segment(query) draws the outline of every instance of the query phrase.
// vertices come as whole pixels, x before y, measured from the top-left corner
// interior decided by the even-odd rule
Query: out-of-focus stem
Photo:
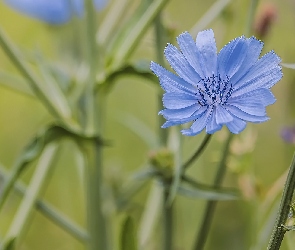
[[[169,202],[168,203],[169,195],[169,191],[170,189],[166,190],[164,190],[163,203],[163,223],[164,221],[163,230],[163,234],[164,232],[163,239],[163,250],[169,250],[173,249],[173,203]]]
[[[206,134],[204,138],[199,147],[191,158],[184,163],[182,167],[183,169],[184,170],[188,168],[201,154],[205,149],[209,142],[212,136],[211,134]]]
[[[42,214],[64,230],[70,234],[75,238],[83,242],[86,242],[88,238],[87,232],[83,229],[78,226],[75,222],[66,217],[45,201],[38,199],[35,205],[37,210]],[[14,188],[17,193],[18,194],[23,196],[27,191],[27,187],[19,181],[15,183]],[[8,174],[4,170],[2,166],[1,165],[0,171],[0,175],[4,180],[8,178]]]
[[[253,27],[253,23],[255,16],[256,10],[259,0],[252,0],[251,3],[250,8],[248,14],[248,20],[245,34],[248,38],[251,35]]]
[[[207,202],[205,210],[201,224],[200,229],[198,232],[196,239],[193,249],[196,250],[201,250],[204,248],[211,224],[217,201],[212,200]],[[227,138],[218,167],[218,168],[213,185],[213,187],[217,188],[220,186],[226,171],[226,161],[229,153],[229,149],[230,143],[234,135],[230,133]]]
[[[108,250],[108,242],[106,224],[106,219],[103,210],[102,188],[103,182],[102,174],[103,168],[103,160],[102,156],[103,146],[95,137],[93,139],[85,140],[83,143],[86,160],[86,187],[87,193],[86,197],[87,201],[87,224],[89,239],[87,246],[87,250]],[[87,117],[86,128],[87,133],[96,135],[101,137],[103,133],[102,129],[103,109],[103,100],[104,100],[98,91],[97,97],[94,89],[98,64],[98,60],[97,58],[98,54],[96,40],[96,14],[93,2],[92,0],[86,0],[85,5],[87,14],[86,17],[86,27],[88,44],[87,45],[88,54],[89,74],[85,95]],[[98,98],[100,102],[96,103],[96,98]]]
[[[165,63],[163,55],[164,48],[166,43],[166,38],[165,29],[162,23],[161,17],[161,13],[159,13],[155,19],[155,30],[156,46],[155,44],[156,50],[156,57],[159,64],[164,65]],[[162,117],[164,116],[159,116],[159,144],[164,147],[167,141],[167,131],[166,129],[162,129],[161,126],[165,121],[166,120]],[[162,99],[163,93],[162,89],[159,88],[158,100],[158,104],[159,110],[163,109]]]
[[[50,175],[50,171],[54,163],[55,158],[56,160],[56,155],[59,151],[59,145],[55,143],[47,145],[37,165],[37,168],[27,189],[22,202],[16,214],[5,238],[2,245],[3,249],[12,244],[16,249],[20,242],[26,231],[27,233],[27,227],[32,215],[38,197],[46,186],[48,182]]]

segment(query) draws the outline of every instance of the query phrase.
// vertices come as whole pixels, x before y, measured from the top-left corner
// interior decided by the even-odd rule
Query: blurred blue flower
[[[164,90],[163,103],[165,109],[159,112],[167,121],[163,124],[162,129],[175,125],[193,122],[190,128],[182,130],[183,135],[192,136],[198,134],[205,128],[207,133],[211,134],[221,129],[225,124],[231,132],[236,134],[241,132],[246,126],[246,122],[261,123],[269,119],[266,115],[265,107],[275,102],[275,98],[269,89],[282,78],[282,72],[279,64],[281,59],[272,51],[258,59],[264,44],[254,37],[249,38],[239,37],[230,42],[217,54],[213,30],[206,30],[198,33],[195,43],[189,32],[184,32],[176,38],[181,51],[171,44],[166,45],[164,53],[167,60],[178,76],[172,73],[156,63],[151,61],[151,70],[158,76],[161,86]]]
[[[291,144],[295,144],[295,126],[291,127],[286,127],[281,130],[281,136],[284,141]]]
[[[5,3],[16,10],[27,15],[51,24],[62,24],[70,20],[73,14],[74,15],[82,16],[84,9],[84,0],[5,0]],[[97,10],[101,10],[107,2],[107,0],[93,0],[95,6]]]

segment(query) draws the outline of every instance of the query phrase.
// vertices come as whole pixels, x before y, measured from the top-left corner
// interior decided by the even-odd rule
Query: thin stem
[[[93,134],[95,133],[95,96],[94,87],[96,78],[96,74],[98,65],[97,56],[97,47],[95,33],[96,35],[96,24],[95,15],[96,15],[92,0],[88,0],[85,2],[86,6],[87,15],[86,21],[87,43],[87,52],[89,71],[89,76],[86,84],[84,100],[86,104],[86,116],[87,120],[86,125],[86,133]]]
[[[65,231],[72,235],[75,238],[82,242],[84,242],[88,240],[88,236],[86,231],[78,226],[77,224],[68,218],[63,215],[53,207],[45,201],[38,199],[35,205],[37,210],[50,220],[60,227]],[[22,183],[19,180],[14,186],[15,191],[20,195],[24,195],[27,191],[27,187]],[[4,180],[8,178],[8,175],[1,166],[0,171],[0,175]]]
[[[186,162],[184,163],[182,169],[183,167],[183,170],[187,169],[201,154],[205,149],[209,142],[212,136],[211,134],[206,134],[204,138],[199,147],[192,157]]]
[[[56,160],[56,156],[59,151],[59,144],[54,143],[47,145],[38,163],[38,164],[26,193],[25,194],[21,204],[5,237],[3,243],[4,249],[12,244],[16,249],[18,246],[25,233],[28,231],[27,227],[31,218],[33,214],[33,209],[36,203],[38,197],[46,186],[49,180],[51,170],[55,160]]]
[[[162,23],[161,12],[160,12],[155,19],[155,27],[156,47],[156,56],[157,60],[161,65],[165,65],[165,61],[163,55],[164,48],[166,43],[166,38],[165,29]],[[165,121],[164,117],[163,116],[159,116],[159,143],[161,146],[165,146],[167,141],[167,130],[161,128],[161,126]],[[159,110],[163,109],[163,104],[162,99],[163,93],[162,89],[159,88],[158,98],[158,102]]]
[[[245,34],[248,38],[251,35],[253,26],[253,21],[255,16],[256,10],[259,0],[252,0],[251,3],[250,8],[248,14],[248,20]]]
[[[212,200],[207,202],[205,210],[201,224],[200,229],[198,232],[195,243],[193,249],[196,250],[201,250],[204,248],[211,224],[217,201]],[[230,133],[228,136],[223,150],[221,159],[219,163],[217,172],[214,181],[213,186],[214,188],[218,188],[221,184],[226,170],[226,161],[228,156],[230,143],[234,135]]]
[[[169,250],[173,249],[173,207],[173,203],[168,202],[169,196],[169,189],[164,188],[163,205],[163,221],[164,223],[163,228],[164,232],[163,239],[163,250]]]
[[[285,225],[291,207],[293,195],[295,187],[295,154],[294,154],[285,185],[281,201],[279,210],[274,228],[271,237],[270,241],[268,245],[267,250],[279,250],[285,234],[286,230],[283,226]]]

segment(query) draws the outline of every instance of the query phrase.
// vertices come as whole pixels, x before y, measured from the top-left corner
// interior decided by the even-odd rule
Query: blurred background
[[[283,140],[280,135],[284,126],[295,127],[295,70],[283,68],[284,78],[272,88],[278,102],[266,109],[271,119],[266,123],[250,125],[236,138],[231,146],[231,156],[228,163],[228,170],[223,186],[240,189],[244,197],[240,200],[219,202],[205,249],[233,250],[266,249],[274,219],[272,204],[276,210],[284,182],[281,178],[289,166],[294,149],[294,145]],[[118,241],[120,224],[125,213],[132,214],[137,229],[151,185],[147,185],[134,197],[132,209],[120,212],[115,209],[112,200],[119,188],[127,183],[133,172],[139,170],[145,165],[152,150],[133,128],[142,123],[155,133],[158,129],[157,83],[133,76],[125,76],[117,80],[108,98],[106,117],[106,137],[112,144],[104,150],[104,178],[109,190],[106,194],[106,208],[110,211],[109,230],[113,232],[113,242]],[[0,162],[7,170],[11,168],[16,158],[28,141],[40,128],[53,120],[50,115],[35,97],[17,92],[9,84],[5,72],[21,76],[0,48]],[[52,26],[23,15],[10,8],[1,1],[0,6],[0,25],[13,42],[26,54],[38,54],[69,72],[75,73],[76,64],[73,58],[79,56],[75,29],[74,20],[59,26]],[[83,171],[77,162],[80,156],[75,154],[76,146],[70,140],[64,140],[61,154],[43,198],[83,227],[85,226],[85,196],[81,175]],[[284,63],[295,63],[295,0],[260,0],[258,6],[252,34],[263,40],[265,44],[262,54],[274,49]],[[66,249],[77,250],[84,249],[83,245],[36,211],[34,217],[21,248],[23,250],[61,250]],[[175,250],[191,249],[206,201],[177,196],[175,203]],[[246,0],[236,0],[230,2],[224,10],[206,28],[214,29],[218,50],[232,39],[245,33],[250,2]],[[190,31],[215,1],[211,0],[204,1],[188,0],[184,1],[170,0],[163,13],[164,23],[170,28],[173,39],[185,30]],[[217,132],[201,160],[188,172],[198,180],[209,185],[212,181],[226,129]],[[156,61],[154,31],[150,28],[131,60],[135,61],[139,59]],[[11,194],[0,216],[0,237],[3,237],[21,199],[17,194]],[[195,137],[184,138],[183,158],[187,159],[196,149],[204,134]],[[295,232],[289,232],[281,249],[295,249]],[[161,224],[155,227],[154,240],[149,249],[161,249],[158,234]],[[110,1],[100,14],[102,21],[119,1]],[[130,0],[126,18],[131,15],[140,1]],[[35,167],[30,167],[21,178],[27,184]],[[268,29],[262,25],[269,21]],[[74,56],[70,51],[78,51]],[[271,225],[266,226],[268,219]],[[113,249],[117,249],[116,242]]]

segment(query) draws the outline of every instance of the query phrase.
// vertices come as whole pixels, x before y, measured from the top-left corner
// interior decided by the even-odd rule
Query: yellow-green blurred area
[[[232,155],[229,160],[224,186],[240,189],[243,197],[235,201],[222,201],[218,204],[205,250],[232,250],[265,249],[270,235],[284,182],[282,177],[290,164],[294,146],[286,143],[280,138],[280,130],[287,125],[291,126],[295,124],[295,70],[283,68],[284,78],[271,89],[278,101],[267,109],[270,120],[262,124],[249,124],[245,130],[235,138],[231,148]],[[106,132],[104,136],[111,144],[104,151],[104,179],[106,188],[105,195],[106,201],[105,208],[108,212],[109,229],[114,250],[118,248],[120,226],[126,214],[131,214],[138,230],[150,188],[149,184],[133,198],[131,211],[118,212],[114,207],[113,198],[115,191],[128,183],[133,172],[144,167],[152,150],[133,128],[142,123],[156,134],[159,130],[158,117],[158,84],[142,78],[126,75],[116,81],[107,99],[106,118],[104,124]],[[34,55],[42,55],[43,59],[63,68],[75,75],[78,63],[73,60],[82,58],[79,48],[79,35],[76,24],[76,20],[60,26],[52,26],[22,15],[0,2],[0,27],[29,60],[34,60]],[[7,80],[6,73],[22,77],[0,48],[0,162],[7,170],[11,168],[26,143],[45,125],[54,120],[36,97],[20,93],[9,87],[11,80]],[[55,167],[49,184],[42,198],[47,201],[82,227],[85,227],[85,192],[83,182],[83,170],[79,164],[80,156],[74,143],[66,139],[62,144],[59,160]],[[284,63],[295,63],[295,0],[260,1],[258,5],[257,14],[255,18],[258,22],[270,7],[273,12],[274,18],[268,31],[262,39],[265,44],[262,54],[274,49]],[[69,235],[40,213],[36,211],[21,246],[21,250],[77,250],[84,249],[84,245]],[[174,250],[186,250],[191,248],[199,226],[206,201],[177,196],[175,201]],[[251,1],[243,0],[232,0],[224,10],[206,27],[214,30],[218,51],[232,39],[245,34],[248,21],[248,13]],[[216,1],[178,0],[170,0],[163,13],[164,24],[168,26],[174,38],[184,31],[190,31]],[[189,174],[201,182],[211,185],[227,130],[223,130],[216,133],[202,158],[189,170]],[[154,31],[151,27],[129,61],[135,61],[140,59],[157,61]],[[21,200],[20,196],[13,191],[0,214],[0,238],[4,237]],[[183,137],[183,159],[187,159],[196,150],[204,134],[193,137]],[[161,216],[153,231],[153,240],[146,249],[151,250],[161,249]],[[295,232],[288,232],[285,238],[281,250],[295,249]],[[126,1],[130,6],[118,28],[131,16],[140,0]],[[112,19],[108,15],[119,1],[113,1],[99,14],[102,21],[106,18]],[[28,184],[34,171],[34,163],[22,176],[21,180]],[[100,47],[100,53],[104,54],[104,48]],[[0,190],[3,183],[0,178]]]

